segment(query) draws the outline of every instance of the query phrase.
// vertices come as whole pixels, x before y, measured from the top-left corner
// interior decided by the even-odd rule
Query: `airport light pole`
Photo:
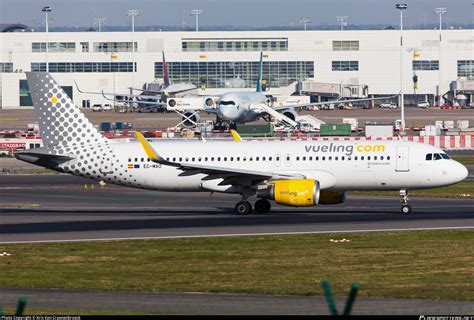
[[[48,56],[49,48],[49,42],[48,38],[49,28],[49,24],[50,22],[48,17],[48,13],[52,11],[51,7],[47,6],[46,6],[42,8],[42,12],[46,13],[45,14],[45,19],[46,37],[46,72],[49,72],[49,60]]]
[[[445,8],[435,8],[435,13],[439,15],[439,58],[438,67],[439,71],[438,96],[438,107],[442,106],[441,105],[441,97],[442,93],[441,88],[441,55],[442,35],[442,17],[445,13],[446,15],[447,9]]]
[[[101,32],[101,27],[104,23],[105,25],[105,20],[107,19],[103,18],[95,18],[94,21],[94,25],[98,24],[98,32]]]
[[[401,131],[404,132],[405,126],[404,104],[403,82],[403,10],[407,10],[407,4],[396,4],[395,7],[400,10],[400,96],[401,118]]]
[[[347,26],[347,22],[346,21],[348,17],[349,16],[336,16],[336,19],[339,23],[340,21],[341,28],[341,32],[344,28],[344,26]]]
[[[304,24],[304,29],[306,32],[307,28],[307,24],[312,22],[312,21],[309,17],[305,17],[300,19],[300,23]]]
[[[199,30],[199,16],[203,14],[203,10],[197,9],[193,9],[192,11],[191,9],[190,15],[194,15],[195,17],[195,31],[198,32]]]
[[[134,84],[135,64],[135,43],[134,39],[135,25],[135,17],[139,15],[139,10],[131,9],[133,10],[128,10],[127,13],[128,16],[131,17],[132,27],[132,88],[134,88]]]

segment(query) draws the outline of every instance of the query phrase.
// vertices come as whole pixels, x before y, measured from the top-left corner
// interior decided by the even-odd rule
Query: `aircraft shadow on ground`
[[[383,222],[424,221],[434,220],[473,219],[474,215],[471,211],[459,212],[437,212],[433,209],[414,213],[408,216],[394,210],[345,209],[336,211],[330,210],[304,211],[285,210],[279,209],[275,212],[267,214],[254,214],[247,216],[237,216],[228,208],[217,208],[224,211],[214,212],[205,211],[194,212],[187,210],[165,211],[123,210],[119,211],[101,210],[84,210],[79,212],[75,210],[46,210],[8,209],[9,213],[22,215],[29,213],[33,218],[44,214],[49,215],[59,215],[63,214],[69,216],[76,214],[92,216],[99,216],[103,214],[109,216],[112,212],[123,220],[112,219],[90,220],[86,221],[77,219],[69,221],[20,222],[0,225],[0,234],[41,233],[101,231],[134,230],[151,229],[162,230],[194,228],[241,227],[290,226],[317,224],[319,225],[344,223],[353,224],[372,223],[376,225]],[[127,214],[133,214],[133,217],[122,217]],[[138,218],[137,215],[143,217],[147,218]]]

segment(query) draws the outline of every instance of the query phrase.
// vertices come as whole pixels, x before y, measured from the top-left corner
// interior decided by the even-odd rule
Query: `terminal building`
[[[49,62],[49,71],[79,106],[85,106],[97,103],[111,103],[99,95],[93,95],[79,92],[74,82],[85,92],[129,93],[131,88],[142,88],[147,84],[161,81],[163,77],[162,51],[166,56],[172,82],[194,82],[200,95],[212,95],[234,90],[252,90],[256,85],[260,52],[264,52],[263,79],[266,89],[273,95],[310,94],[315,99],[323,99],[331,85],[351,88],[348,96],[370,96],[393,95],[400,92],[400,30],[357,31],[347,30],[328,31],[261,31],[205,32],[51,32],[0,32],[0,108],[31,108],[32,103],[25,75],[26,71],[46,71]],[[474,38],[472,30],[442,30],[441,37],[439,30],[405,30],[403,34],[403,87],[406,103],[410,105],[425,99],[433,103],[439,89],[443,95],[456,90],[467,96],[467,103],[474,101]],[[416,86],[413,79],[416,74],[417,80]]]

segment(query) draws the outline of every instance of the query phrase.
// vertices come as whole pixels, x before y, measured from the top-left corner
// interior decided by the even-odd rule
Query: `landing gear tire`
[[[247,215],[251,213],[252,208],[251,204],[247,201],[240,201],[236,204],[235,208],[235,212],[240,215]]]
[[[260,199],[256,201],[254,207],[256,212],[259,213],[266,213],[270,212],[271,208],[271,203],[267,200],[264,199]]]
[[[403,205],[401,208],[401,210],[402,214],[407,215],[411,213],[412,211],[412,207],[409,205]]]

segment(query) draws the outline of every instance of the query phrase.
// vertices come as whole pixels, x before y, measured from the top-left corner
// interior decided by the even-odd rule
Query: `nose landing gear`
[[[412,208],[409,204],[408,206],[408,191],[405,189],[401,189],[400,192],[401,203],[402,203],[401,209],[401,213],[407,215],[411,213],[412,212]]]

